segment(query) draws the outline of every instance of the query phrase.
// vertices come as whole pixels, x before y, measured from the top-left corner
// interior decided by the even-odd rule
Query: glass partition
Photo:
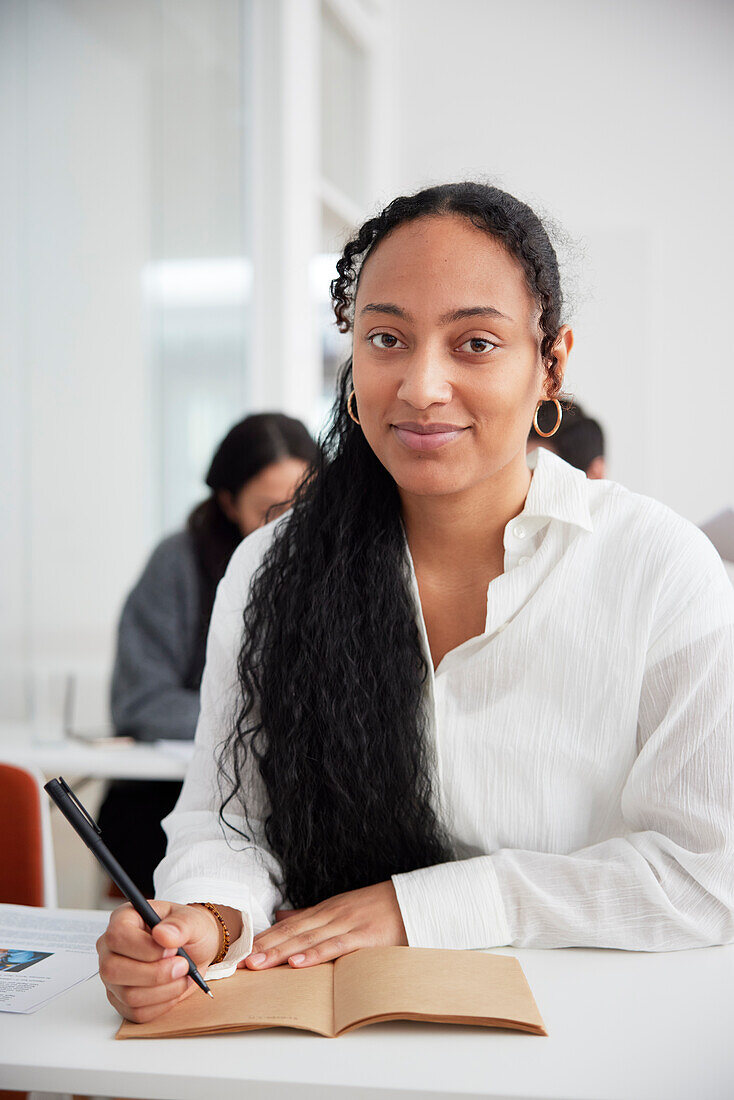
[[[150,133],[151,179],[151,257],[141,276],[146,311],[158,457],[158,515],[163,530],[178,526],[202,492],[202,478],[216,443],[247,408],[252,284],[249,140],[251,127],[246,81],[251,13],[247,0],[164,0],[157,6],[151,72]]]
[[[364,204],[368,193],[368,185],[365,135],[367,122],[367,56],[363,46],[337,17],[328,4],[323,4],[321,14],[320,58],[321,80],[321,175],[355,204]]]
[[[41,695],[34,686],[74,673],[78,689],[76,723],[90,728],[106,721],[103,704],[121,602],[160,536],[177,528],[206,491],[202,480],[214,445],[231,423],[248,412],[251,382],[252,195],[250,21],[255,0],[14,0],[0,4],[0,106],[4,156],[0,178],[0,227],[4,261],[0,266],[0,424],[3,448],[0,490],[13,518],[5,527],[0,585],[0,714],[24,718]]]

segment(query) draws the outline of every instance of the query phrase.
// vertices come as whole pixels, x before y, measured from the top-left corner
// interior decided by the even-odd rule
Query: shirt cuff
[[[215,980],[231,976],[237,970],[237,964],[251,953],[253,940],[253,928],[249,911],[241,911],[243,927],[240,937],[231,944],[224,959],[219,963],[210,966],[204,976],[206,980]],[[219,905],[226,905],[223,901],[219,900]]]
[[[509,945],[511,941],[507,919],[496,872],[489,856],[451,862],[391,876],[410,947],[458,949],[482,949]]]

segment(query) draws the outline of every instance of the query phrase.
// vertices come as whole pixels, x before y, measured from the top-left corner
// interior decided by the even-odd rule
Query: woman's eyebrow
[[[480,306],[474,307],[458,309],[445,314],[439,319],[439,324],[444,325],[451,324],[465,319],[477,317],[497,318],[509,321],[513,321],[510,317],[491,306]]]
[[[373,312],[378,313],[386,313],[400,318],[410,323],[413,323],[413,317],[397,305],[390,303],[370,303],[361,308],[360,315]]]
[[[439,324],[446,325],[470,318],[482,317],[494,319],[498,318],[512,322],[512,318],[491,306],[479,306],[458,309],[447,313],[439,317]],[[414,318],[400,307],[392,303],[369,303],[360,310],[361,315],[368,313],[384,313],[398,317],[410,323],[414,323]]]

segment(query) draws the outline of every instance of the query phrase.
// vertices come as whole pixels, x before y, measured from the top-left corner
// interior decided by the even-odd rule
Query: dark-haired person
[[[576,401],[564,403],[561,424],[551,437],[544,437],[542,425],[540,433],[532,425],[528,438],[527,448],[529,453],[540,445],[558,455],[569,464],[581,470],[591,479],[601,479],[606,477],[606,467],[604,437],[602,429],[598,421],[588,416]]]
[[[275,412],[249,416],[233,426],[216,450],[205,480],[212,493],[190,513],[185,529],[164,539],[156,548],[124,606],[120,621],[111,693],[111,710],[116,733],[144,741],[193,738],[199,713],[199,688],[204,665],[206,637],[217,587],[233,553],[244,537],[287,509],[297,486],[316,459],[318,448],[301,421]],[[159,822],[173,809],[182,785],[177,781],[119,781],[110,786],[100,812],[100,823],[105,841],[143,892],[153,895],[153,871],[164,855],[167,840]]]
[[[734,594],[710,542],[666,507],[607,481],[593,481],[544,449],[526,460],[526,439],[537,409],[556,405],[573,336],[563,317],[556,255],[540,222],[527,206],[497,189],[470,183],[437,187],[395,200],[346,245],[332,289],[338,323],[353,330],[353,355],[341,375],[333,423],[318,469],[287,515],[243,541],[219,586],[210,631],[195,754],[177,807],[165,823],[170,845],[155,878],[161,923],[149,934],[130,907],[117,910],[99,943],[100,969],[111,1003],[130,1020],[151,1020],[188,993],[183,959],[168,957],[181,944],[212,978],[241,967],[310,966],[372,944],[456,948],[589,946],[641,950],[672,950],[734,940],[733,806]],[[273,924],[279,907],[299,910]]]

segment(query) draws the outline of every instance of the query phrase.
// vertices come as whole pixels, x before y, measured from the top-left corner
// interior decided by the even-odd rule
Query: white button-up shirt
[[[433,672],[414,574],[410,577],[429,674],[426,690],[441,818],[455,846],[457,861],[394,876],[393,880],[410,946],[463,948],[590,946],[639,950],[668,950],[734,941],[734,593],[718,556],[704,534],[660,504],[607,481],[591,481],[547,451],[539,448],[528,460],[534,471],[524,509],[504,530],[504,572],[488,586],[485,631],[446,654]],[[210,630],[195,753],[178,805],[164,823],[170,844],[156,875],[156,896],[178,902],[209,900],[242,910],[244,934],[212,976],[223,975],[250,950],[252,935],[272,924],[274,909],[282,904],[279,865],[262,837],[263,787],[250,772],[254,845],[221,827],[215,749],[227,734],[237,699],[236,661],[250,582],[272,535],[273,524],[254,533],[239,546],[218,589]],[[245,822],[228,809],[226,818],[247,833]]]

